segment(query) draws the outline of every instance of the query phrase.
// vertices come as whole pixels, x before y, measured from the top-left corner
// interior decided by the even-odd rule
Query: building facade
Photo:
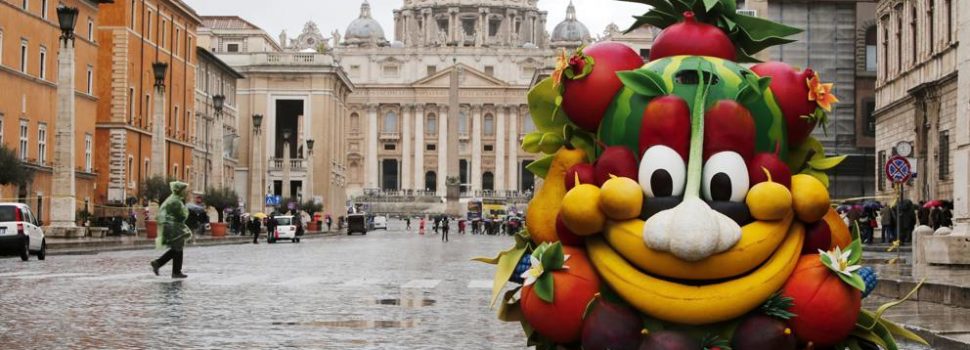
[[[267,207],[266,197],[271,195],[303,201],[314,200],[323,204],[325,212],[341,214],[346,206],[346,167],[343,155],[347,153],[348,108],[347,100],[354,87],[332,54],[313,51],[306,52],[285,52],[261,29],[238,17],[202,17],[206,27],[201,31],[200,46],[211,49],[216,56],[245,77],[236,83],[236,104],[238,116],[238,164],[235,171],[235,189],[245,201],[245,208],[250,211],[265,211]]]
[[[138,196],[142,182],[151,175],[165,176],[185,181],[191,179],[194,146],[191,139],[195,123],[197,28],[201,22],[197,14],[180,0],[124,0],[102,5],[97,36],[100,46],[97,65],[101,70],[96,82],[99,95],[97,110],[97,153],[105,156],[95,158],[95,167],[100,175],[97,182],[97,201],[103,203],[122,203]],[[152,64],[157,62],[167,63],[163,90],[156,87]]]
[[[966,26],[966,20],[959,17],[960,11],[966,12],[965,3],[949,0],[912,1],[880,1],[877,8],[877,27],[878,77],[875,85],[876,97],[875,101],[877,169],[876,176],[879,193],[888,196],[895,192],[882,169],[887,159],[910,148],[910,152],[902,154],[913,161],[917,175],[906,187],[907,197],[915,201],[937,199],[955,199],[955,192],[961,189],[966,192],[967,183],[965,175],[963,181],[957,181],[966,170],[967,160],[959,161],[957,153],[959,146],[970,143],[967,120],[970,86],[966,64],[970,54],[958,44],[969,42],[966,28],[961,28],[958,22]],[[896,147],[905,142],[904,147]]]
[[[61,35],[56,10],[57,5],[77,7],[79,11],[75,28],[75,91],[74,98],[76,113],[73,131],[75,135],[74,155],[75,163],[76,210],[94,211],[96,173],[100,172],[95,166],[95,127],[98,103],[102,96],[96,87],[96,76],[101,73],[98,66],[98,50],[105,45],[97,36],[96,28],[100,25],[99,4],[104,1],[68,0],[58,2],[47,0],[2,0],[0,4],[0,90],[5,91],[0,96],[0,144],[15,151],[25,167],[33,173],[32,181],[23,186],[0,186],[0,201],[18,201],[30,205],[39,219],[46,223],[50,222],[54,160],[58,109],[57,103],[59,40]]]
[[[535,179],[525,166],[534,160],[534,155],[520,151],[519,144],[522,136],[535,130],[525,101],[527,92],[535,76],[553,65],[555,48],[574,48],[591,42],[589,31],[577,18],[575,9],[570,3],[566,18],[550,35],[546,30],[546,13],[538,9],[535,1],[491,1],[472,4],[458,0],[429,2],[405,0],[402,8],[394,10],[394,42],[387,39],[381,26],[372,18],[370,5],[364,1],[358,18],[349,25],[342,38],[335,32],[333,51],[357,88],[349,97],[348,146],[346,157],[348,172],[347,194],[352,197],[379,193],[445,197],[447,178],[459,180],[463,197],[492,197],[515,196],[534,190]],[[456,125],[454,136],[448,129]]]
[[[238,103],[236,91],[238,80],[245,78],[222,61],[207,49],[201,47],[197,49],[195,112],[195,121],[194,132],[190,138],[194,146],[192,171],[190,184],[194,193],[201,196],[207,188],[235,187],[235,171],[238,164]],[[222,97],[221,110],[216,107],[215,99]]]

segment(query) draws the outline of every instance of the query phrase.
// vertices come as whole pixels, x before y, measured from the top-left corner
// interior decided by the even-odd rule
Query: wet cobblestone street
[[[161,252],[148,250],[73,256],[51,256],[48,260],[23,263],[16,259],[0,259],[0,342],[6,350],[21,349],[219,348],[436,349],[523,349],[524,341],[518,324],[499,322],[488,305],[492,266],[468,261],[473,257],[493,254],[511,244],[511,237],[451,235],[451,243],[441,243],[439,236],[402,232],[392,223],[391,232],[375,231],[365,236],[345,236],[306,240],[298,244],[287,243],[190,248],[185,251],[185,281],[168,279],[170,265],[163,268],[161,277],[153,276],[147,263]]]

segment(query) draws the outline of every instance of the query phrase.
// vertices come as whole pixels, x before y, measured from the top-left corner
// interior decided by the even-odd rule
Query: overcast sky
[[[275,39],[284,28],[291,38],[298,35],[307,21],[314,21],[327,38],[334,29],[338,29],[342,35],[351,21],[359,16],[361,0],[277,0],[270,2],[263,0],[183,0],[202,15],[238,15],[262,28]],[[642,14],[646,9],[646,5],[608,0],[573,0],[576,7],[578,19],[586,25],[593,36],[600,35],[610,22],[615,22],[624,30],[633,22],[632,16]],[[389,41],[393,39],[393,10],[403,6],[403,0],[370,0],[373,15],[381,24]],[[540,9],[548,12],[548,32],[564,18],[569,0],[539,0],[538,5]]]

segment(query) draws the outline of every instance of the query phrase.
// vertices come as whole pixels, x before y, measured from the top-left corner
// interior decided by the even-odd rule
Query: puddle
[[[376,300],[376,304],[381,305],[388,305],[401,306],[409,308],[420,307],[426,307],[435,305],[436,301],[431,299],[405,298],[407,299],[391,298],[389,299],[380,299]]]
[[[415,320],[363,320],[345,320],[343,321],[324,321],[302,322],[273,322],[272,325],[277,326],[302,326],[332,328],[357,329],[377,329],[400,328],[414,328],[419,323]]]

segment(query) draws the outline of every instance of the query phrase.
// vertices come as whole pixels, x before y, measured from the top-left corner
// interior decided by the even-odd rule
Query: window
[[[931,55],[935,50],[934,24],[936,20],[934,17],[935,15],[934,0],[928,0],[926,5],[927,7],[927,20],[925,21],[927,26],[926,30],[928,38],[927,42],[929,49],[928,51]]]
[[[84,170],[91,173],[93,165],[93,155],[92,151],[93,145],[93,140],[92,135],[86,133],[84,140]]]
[[[148,171],[150,167],[150,161],[147,157],[144,160],[144,165],[141,172],[141,179],[143,180],[146,178]],[[132,182],[132,187],[134,187],[134,185]]]
[[[490,144],[485,144],[483,147],[484,151],[486,152],[490,152],[494,151],[494,146]]]
[[[145,116],[144,120],[154,122],[154,119],[150,116],[152,116],[150,112],[149,113],[150,99],[150,94],[146,93],[143,107],[144,111],[143,116]]]
[[[131,0],[130,9],[130,28],[134,30],[135,29],[136,19],[136,0]]]
[[[239,52],[239,44],[233,43],[231,44],[227,44],[227,52]]]
[[[179,165],[174,163],[172,173],[172,177],[177,178],[179,177]]]
[[[351,130],[355,132],[359,132],[359,114],[357,113],[352,113],[350,117],[350,126]]]
[[[387,77],[397,77],[399,74],[399,66],[397,65],[388,64],[383,66],[383,75]]]
[[[173,125],[172,134],[173,137],[177,137],[177,133],[179,130],[179,116],[180,118],[179,110],[179,106],[175,106],[174,109],[172,125]]]
[[[22,39],[21,44],[20,61],[20,71],[25,74],[27,74],[28,64],[28,41]]]
[[[912,58],[911,65],[915,65],[917,61],[918,55],[918,51],[919,37],[917,21],[918,15],[917,8],[915,4],[914,4],[911,9],[910,27],[911,39],[911,52]]]
[[[862,100],[863,106],[863,111],[865,119],[865,135],[867,136],[874,137],[876,129],[876,122],[874,114],[875,106],[875,100],[872,98],[867,98]]]
[[[459,113],[458,124],[458,130],[459,134],[467,134],[468,132],[468,118],[466,113],[465,112],[461,112]]]
[[[153,12],[149,11],[146,17],[146,28],[144,32],[144,36],[146,40],[151,41],[152,27],[152,13]]]
[[[398,128],[397,127],[397,114],[393,112],[388,112],[385,116],[383,123],[383,132],[388,133],[392,133],[397,132]]]
[[[160,46],[164,48],[167,44],[167,38],[168,30],[167,21],[163,20],[160,20],[160,29],[159,33],[160,39],[159,37]],[[175,172],[175,175],[177,175],[177,172]]]
[[[94,40],[94,23],[92,19],[88,17],[87,24],[87,34],[88,40],[93,42]]]
[[[384,144],[384,150],[386,150],[391,151],[396,150],[396,145],[394,144]]]
[[[938,152],[939,156],[939,162],[938,179],[945,180],[949,178],[950,151],[949,130],[939,131],[939,148]]]
[[[20,159],[23,161],[27,160],[28,152],[28,142],[29,138],[28,133],[28,122],[23,119],[20,123],[19,137],[20,136],[19,143],[19,151]]]
[[[902,69],[902,51],[903,51],[901,47],[902,43],[903,21],[903,7],[900,3],[896,8],[896,32],[895,39],[897,44],[896,55],[897,53],[896,69],[897,75]]]
[[[38,125],[38,160],[39,164],[46,164],[47,138],[47,125],[43,123]]]
[[[48,4],[48,0],[41,0],[42,7],[41,5],[42,11],[42,15],[41,13],[42,18],[47,19],[48,19],[48,11],[49,9]]]
[[[428,65],[427,68],[427,75],[430,76],[436,74],[437,70],[436,66],[432,65]]]
[[[483,127],[484,135],[489,136],[493,136],[495,133],[495,125],[494,116],[491,114],[486,114],[483,119]]]
[[[42,47],[40,47],[39,60],[39,77],[42,79],[46,79],[46,63],[47,53],[46,48]]]
[[[487,191],[491,191],[494,190],[494,174],[491,172],[484,172],[482,176],[482,189]]]
[[[946,19],[946,31],[945,35],[947,44],[951,44],[953,41],[952,35],[953,33],[953,20],[954,22],[952,11],[952,5],[951,0],[944,0],[944,14],[947,18]]]
[[[429,114],[426,118],[425,129],[425,133],[428,134],[432,134],[432,135],[437,133],[437,117],[433,114]]]
[[[29,0],[23,0],[22,3],[22,9],[25,10],[29,10]]]
[[[2,64],[3,60],[2,61],[3,55],[3,32],[4,31],[0,30],[0,64]]]
[[[86,91],[89,95],[93,94],[93,66],[89,65],[87,66],[86,77]]]
[[[887,181],[885,172],[881,168],[876,170],[877,176],[877,189],[880,191],[884,191],[886,182]],[[878,151],[878,160],[877,167],[882,167],[887,162],[886,151]]]
[[[3,116],[4,115],[0,114],[0,145],[3,145],[4,143],[4,132]]]
[[[436,144],[426,144],[426,151],[436,151]]]
[[[485,66],[484,69],[486,75],[490,76],[494,76],[494,66]]]
[[[877,67],[877,49],[876,45],[877,41],[877,37],[876,26],[874,25],[868,28],[865,33],[865,46],[866,50],[865,57],[865,67],[866,71],[871,72],[875,72]]]
[[[173,39],[173,50],[175,55],[178,56],[180,55],[180,38],[181,32],[180,28],[175,30],[175,35]]]
[[[136,95],[134,87],[129,88],[128,103],[128,108],[127,123],[131,124],[134,120],[135,106],[135,97]]]

